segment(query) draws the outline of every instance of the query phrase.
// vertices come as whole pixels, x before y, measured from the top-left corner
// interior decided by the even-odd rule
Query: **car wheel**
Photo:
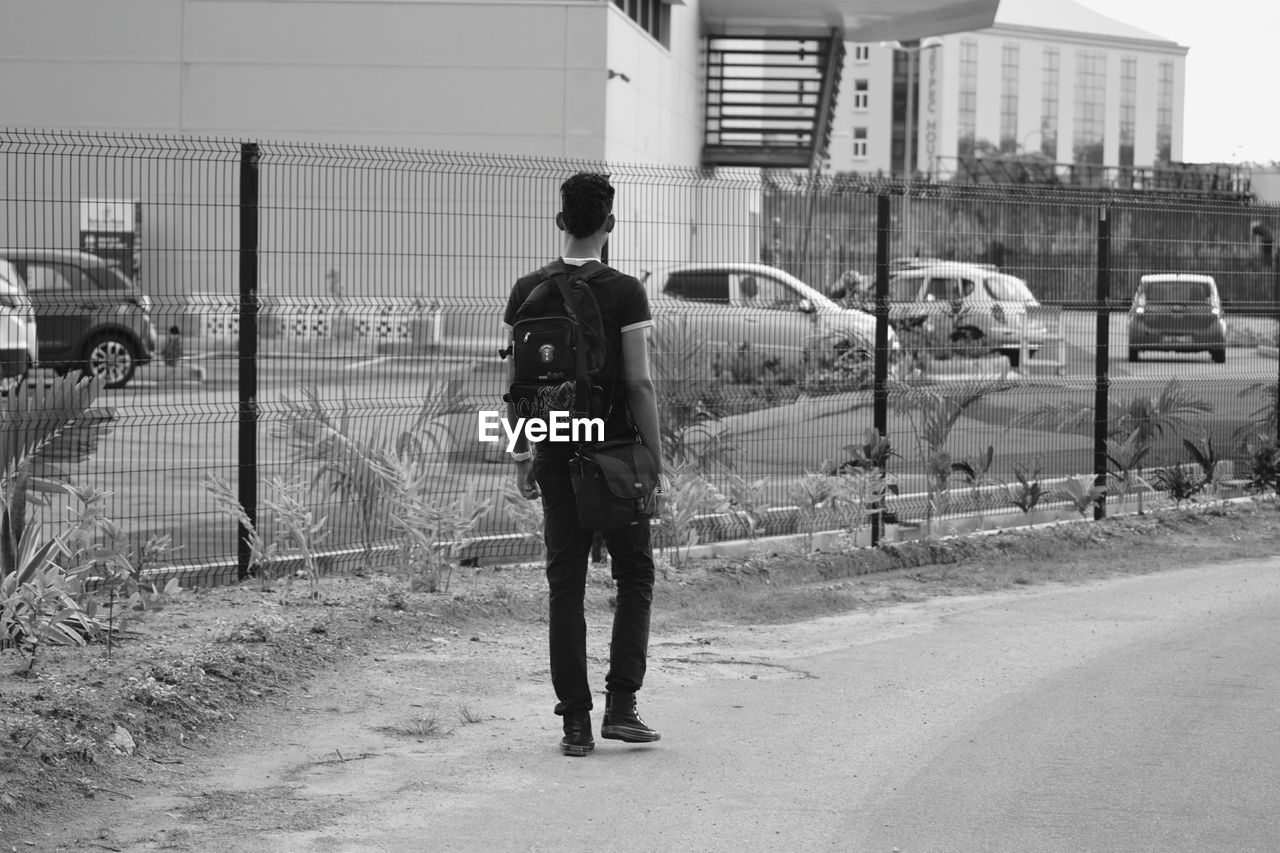
[[[84,358],[84,371],[87,376],[100,379],[106,388],[123,388],[133,376],[136,366],[136,357],[133,343],[123,335],[108,333],[94,338],[86,348]]]
[[[22,386],[27,382],[31,368],[31,361],[28,359],[21,373],[6,377],[0,378],[0,395],[7,396]]]
[[[1131,346],[1128,350],[1128,362],[1138,362],[1140,359],[1140,349]]]
[[[1216,349],[1210,351],[1211,356],[1213,363],[1222,364],[1226,362],[1226,349]]]

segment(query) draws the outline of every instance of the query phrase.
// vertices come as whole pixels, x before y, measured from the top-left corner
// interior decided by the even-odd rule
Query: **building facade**
[[[0,0],[5,22],[0,29],[0,112],[7,127],[155,133],[387,146],[416,149],[697,165],[702,143],[700,0],[161,0]]]
[[[908,50],[881,44],[848,44],[828,160],[831,170],[901,175],[909,163],[914,173],[945,178],[955,173],[958,165],[977,157],[1029,158],[1060,164],[1114,168],[1159,166],[1181,161],[1186,47],[1095,12],[1070,0],[1002,0],[993,28],[941,36]],[[912,120],[907,122],[907,102],[912,101]],[[908,81],[915,82],[910,99]]]

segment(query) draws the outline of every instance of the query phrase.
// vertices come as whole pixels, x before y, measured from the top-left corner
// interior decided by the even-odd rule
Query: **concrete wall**
[[[671,49],[664,48],[611,3],[600,0],[458,0],[454,2],[345,0],[0,0],[0,112],[7,127],[86,129],[352,144],[696,166],[701,146],[700,20],[697,2],[672,7]],[[608,78],[609,67],[627,74],[631,82]]]

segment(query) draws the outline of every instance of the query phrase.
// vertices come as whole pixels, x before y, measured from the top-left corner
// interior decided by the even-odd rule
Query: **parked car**
[[[102,379],[106,388],[121,388],[129,382],[138,366],[148,363],[157,346],[157,337],[150,319],[151,300],[134,282],[109,261],[91,253],[75,250],[35,249],[0,249],[0,259],[11,263],[24,283],[34,311],[41,367],[50,367],[61,374],[77,369]]]
[[[796,277],[776,267],[753,263],[711,263],[672,267],[646,273],[643,277],[655,315],[677,314],[691,324],[695,336],[714,352],[739,352],[748,349],[774,359],[777,363],[803,364],[819,348],[830,348],[827,360],[871,360],[875,349],[875,318],[866,312],[842,307]],[[895,359],[899,346],[895,332],[889,328],[890,357]]]
[[[1180,273],[1143,275],[1129,309],[1128,361],[1137,363],[1143,350],[1182,352],[1208,351],[1214,363],[1226,363],[1226,327],[1216,282],[1211,275]]]
[[[7,394],[25,381],[30,370],[38,360],[38,342],[33,308],[22,279],[14,265],[8,261],[0,260],[0,394]]]
[[[906,259],[892,265],[890,275],[890,318],[897,324],[908,327],[923,323],[950,324],[950,339],[1004,354],[1014,368],[1019,367],[1022,350],[1033,356],[1045,342],[1048,333],[1044,324],[1031,318],[1027,310],[1040,306],[1023,279],[1001,272],[992,265],[930,259]]]

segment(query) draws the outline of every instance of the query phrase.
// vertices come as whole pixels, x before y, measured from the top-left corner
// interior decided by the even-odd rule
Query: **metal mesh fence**
[[[1221,457],[1218,480],[1248,480],[1260,441],[1275,442],[1276,324],[1280,266],[1267,234],[1280,225],[1280,210],[1246,202],[1082,191],[932,184],[920,186],[749,170],[719,171],[314,145],[12,131],[0,133],[0,247],[31,296],[40,352],[25,384],[46,383],[56,370],[91,369],[104,341],[116,341],[137,368],[98,400],[114,412],[113,430],[91,460],[69,467],[64,476],[111,490],[110,513],[136,541],[167,533],[176,547],[169,559],[200,583],[235,576],[239,533],[205,488],[210,474],[235,484],[263,530],[274,524],[278,494],[292,480],[305,481],[308,509],[325,523],[330,562],[388,549],[396,538],[384,500],[359,475],[359,461],[374,448],[390,448],[417,462],[440,502],[470,497],[490,505],[462,554],[493,560],[537,551],[503,492],[510,473],[502,446],[477,440],[477,411],[500,408],[504,377],[502,311],[514,279],[555,257],[562,243],[554,222],[560,182],[579,169],[608,172],[618,192],[608,261],[644,281],[657,322],[653,360],[669,453],[701,473],[724,497],[757,482],[769,532],[795,531],[812,492],[807,473],[857,470],[867,428],[880,428],[894,449],[882,463],[896,487],[886,503],[902,527],[1009,513],[1038,481],[1044,506],[1071,504],[1070,477],[1109,485],[1112,506],[1131,491],[1166,500],[1171,488],[1159,472],[1195,461],[1184,440]],[[107,285],[94,253],[133,273],[144,299]],[[700,521],[703,538],[736,535],[713,498]],[[60,525],[75,506],[58,499],[38,510],[41,523]],[[18,332],[4,346],[21,352]]]

